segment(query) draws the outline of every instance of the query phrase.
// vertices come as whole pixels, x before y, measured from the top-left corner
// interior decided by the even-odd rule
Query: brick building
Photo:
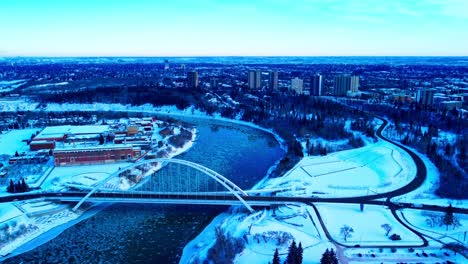
[[[133,161],[141,157],[141,150],[139,147],[135,147],[128,145],[113,145],[105,146],[100,145],[95,147],[88,147],[82,148],[78,147],[74,148],[56,149],[54,153],[55,166],[76,165],[93,164],[106,163],[110,163],[122,161]]]

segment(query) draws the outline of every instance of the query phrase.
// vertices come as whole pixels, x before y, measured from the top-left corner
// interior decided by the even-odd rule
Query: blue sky
[[[301,56],[382,55],[468,55],[468,0],[269,0],[132,0],[0,0],[0,56],[171,56],[266,55],[270,56],[293,55]]]

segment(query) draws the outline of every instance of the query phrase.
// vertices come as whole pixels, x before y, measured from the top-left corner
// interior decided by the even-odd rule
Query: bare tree
[[[386,234],[384,235],[388,236],[392,229],[392,226],[386,223],[387,224],[382,224],[381,226],[386,232]]]
[[[341,228],[340,233],[343,237],[346,242],[348,238],[352,237],[352,233],[354,233],[354,231],[352,227],[345,225]]]
[[[439,221],[440,223],[439,219],[436,215],[432,214],[431,215],[430,214],[426,220],[426,224],[430,227],[432,228],[438,225]]]

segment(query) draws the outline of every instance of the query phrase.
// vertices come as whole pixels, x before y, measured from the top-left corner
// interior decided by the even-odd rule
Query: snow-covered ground
[[[381,141],[361,148],[342,151],[330,154],[326,156],[312,156],[303,158],[294,168],[282,177],[270,179],[262,188],[275,188],[288,186],[294,189],[291,191],[278,194],[279,195],[334,197],[359,196],[384,192],[397,189],[405,185],[411,181],[415,175],[416,167],[407,153],[387,142]]]
[[[316,205],[325,224],[333,239],[341,243],[352,246],[357,244],[363,246],[394,245],[398,245],[417,246],[422,244],[423,242],[419,237],[402,225],[394,218],[389,209],[381,206],[365,205],[362,213],[358,204],[348,205],[350,204],[328,204],[318,204]],[[392,228],[389,235],[396,234],[401,236],[401,240],[397,241],[393,241],[386,236],[386,232],[381,226],[388,223]],[[341,233],[341,228],[346,225],[354,229],[352,236],[345,241]]]
[[[419,210],[411,209],[405,209],[401,211],[400,210],[399,215],[403,216],[402,218],[406,220],[411,226],[415,227],[418,231],[444,241],[446,243],[453,242],[457,242],[464,243],[464,237],[468,223],[468,215],[460,214],[454,214],[457,224],[452,226],[445,226],[442,221],[442,217],[444,216],[444,212],[431,212]]]
[[[37,107],[39,104],[28,99],[20,98],[13,98],[15,99],[9,98],[1,98],[0,101],[0,111],[2,112],[23,111],[34,111]]]
[[[0,234],[0,257],[6,255],[11,252],[16,248],[46,232],[56,226],[60,225],[77,218],[80,214],[73,212],[66,206],[45,201],[37,200],[9,203],[0,203],[0,227],[8,227],[7,229],[3,228],[2,229],[5,233]]]
[[[0,134],[0,155],[3,154],[10,155],[14,155],[17,150],[19,154],[20,153],[29,150],[29,147],[26,142],[23,142],[23,140],[29,140],[31,137],[31,135],[36,133],[37,129],[14,129],[16,130],[11,130]]]
[[[54,191],[59,191],[66,188],[67,184],[73,184],[80,185],[91,186],[99,182],[104,179],[109,175],[119,170],[119,168],[123,168],[132,164],[128,162],[123,162],[121,163],[98,164],[94,165],[68,166],[55,167],[44,182],[41,187],[43,190]]]
[[[11,203],[0,203],[0,223],[2,223],[9,220],[19,216],[23,213],[18,209],[18,208]]]
[[[335,248],[332,244],[327,241],[313,210],[311,207],[301,204],[291,204],[286,206],[281,206],[275,209],[263,210],[250,215],[243,213],[225,213],[217,216],[205,230],[185,247],[183,253],[180,263],[191,263],[197,260],[202,260],[206,257],[208,250],[214,243],[216,239],[215,230],[217,227],[225,234],[230,237],[241,239],[244,243],[244,248],[236,257],[234,263],[267,263],[272,260],[275,249],[278,248],[282,262],[286,259],[288,248],[294,239],[298,245],[299,241],[304,249],[304,263],[319,263],[317,256],[321,255],[327,248]]]
[[[11,81],[0,80],[0,92],[9,92],[13,90],[26,83],[26,80],[9,80]]]
[[[68,82],[64,81],[66,82],[49,83],[35,85],[27,87],[27,89],[46,88],[51,87],[53,87],[67,85],[70,83]]]

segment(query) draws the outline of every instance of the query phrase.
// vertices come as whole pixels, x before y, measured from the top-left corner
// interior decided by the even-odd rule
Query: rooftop
[[[64,125],[62,126],[54,126],[46,127],[40,134],[36,136],[38,139],[47,138],[51,138],[62,137],[66,134],[80,135],[89,134],[100,134],[109,131],[109,125],[86,125],[80,126]]]

